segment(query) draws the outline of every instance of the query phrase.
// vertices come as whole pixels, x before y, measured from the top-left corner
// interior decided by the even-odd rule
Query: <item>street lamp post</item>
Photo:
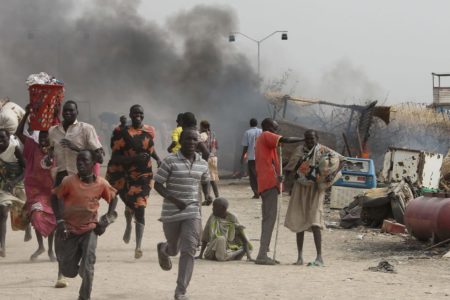
[[[258,78],[260,78],[260,46],[262,42],[263,42],[272,36],[277,33],[282,33],[281,38],[283,40],[288,40],[287,31],[275,31],[260,40],[258,40],[253,38],[243,33],[239,32],[231,32],[229,35],[229,42],[235,42],[236,38],[236,35],[241,35],[257,44],[257,62]]]

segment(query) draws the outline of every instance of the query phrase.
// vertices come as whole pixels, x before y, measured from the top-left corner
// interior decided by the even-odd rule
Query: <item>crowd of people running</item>
[[[145,210],[152,187],[164,198],[160,219],[166,240],[157,244],[158,261],[162,270],[172,270],[171,257],[180,254],[174,299],[187,299],[187,288],[192,276],[195,258],[222,261],[241,259],[246,256],[249,261],[264,265],[274,265],[280,262],[267,256],[277,215],[277,202],[283,175],[280,171],[277,149],[284,144],[304,142],[294,153],[284,170],[295,173],[295,181],[285,222],[285,226],[297,234],[298,257],[295,264],[303,264],[302,248],[305,230],[312,230],[318,255],[311,265],[322,266],[321,233],[323,226],[322,206],[325,189],[336,179],[342,157],[332,150],[318,143],[318,134],[312,130],[305,131],[304,138],[280,136],[277,122],[269,118],[263,120],[259,130],[257,119],[250,119],[250,129],[244,133],[242,159],[248,160],[248,171],[253,198],[262,198],[262,217],[260,246],[256,260],[251,257],[253,247],[235,215],[228,210],[229,202],[219,195],[218,148],[217,138],[208,121],[201,121],[198,128],[195,115],[190,112],[180,113],[176,119],[176,127],[171,134],[171,143],[167,150],[169,154],[162,159],[155,150],[155,128],[144,123],[144,108],[140,105],[132,105],[129,110],[130,124],[125,115],[121,116],[119,125],[113,130],[110,144],[111,155],[104,178],[99,174],[105,153],[93,125],[78,121],[77,102],[69,100],[62,107],[62,122],[53,126],[47,131],[34,132],[26,127],[31,108],[27,105],[26,112],[14,133],[0,127],[0,257],[6,257],[6,223],[9,212],[17,229],[25,230],[25,240],[31,240],[31,225],[35,231],[38,247],[29,259],[34,260],[45,251],[43,238],[48,238],[48,255],[51,261],[58,261],[57,289],[68,286],[68,279],[80,275],[82,279],[79,295],[80,300],[90,299],[93,283],[97,239],[117,217],[116,207],[119,199],[124,203],[126,224],[123,236],[124,243],[130,243],[134,223],[135,242],[134,256],[137,260],[143,256],[142,243],[145,225]],[[201,205],[212,205],[212,212],[203,229],[201,219]],[[101,198],[108,204],[107,214],[98,216]],[[153,173],[153,160],[158,167]]]

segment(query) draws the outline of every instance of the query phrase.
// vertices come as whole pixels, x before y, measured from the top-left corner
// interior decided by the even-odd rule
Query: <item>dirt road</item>
[[[387,235],[364,229],[347,230],[325,229],[323,233],[325,267],[292,266],[296,256],[295,234],[280,225],[279,244],[276,255],[282,264],[275,266],[261,266],[244,261],[222,263],[202,260],[196,262],[193,279],[188,290],[191,299],[203,300],[208,299],[220,300],[225,299],[404,299],[450,299],[450,260],[443,260],[433,252],[420,252],[425,246],[405,237]],[[163,240],[162,226],[158,221],[162,200],[153,190],[147,211],[147,224],[143,243],[144,257],[138,261],[134,259],[134,239],[128,246],[122,242],[124,223],[122,202],[118,205],[119,218],[98,241],[96,268],[92,299],[172,299],[175,286],[178,259],[173,259],[174,267],[170,272],[161,271],[157,261],[156,243]],[[50,262],[44,253],[36,262],[30,262],[29,257],[36,248],[36,240],[23,243],[23,232],[12,232],[8,227],[7,240],[7,258],[0,258],[0,300],[39,299],[77,299],[81,278],[70,279],[68,289],[53,289],[58,265]],[[245,183],[236,181],[222,181],[220,188],[222,195],[230,200],[230,210],[238,215],[240,222],[247,227],[247,233],[255,247],[255,253],[259,246],[260,224],[260,201],[251,199],[251,190]],[[368,267],[375,266],[383,259],[387,259],[397,269],[395,274],[368,271]],[[312,234],[306,233],[304,260],[309,261],[314,259],[315,253]],[[211,211],[211,207],[203,207],[203,223]],[[327,213],[327,220],[336,220],[336,212]],[[287,205],[288,197],[284,195],[282,221]],[[439,249],[438,254],[446,250]]]

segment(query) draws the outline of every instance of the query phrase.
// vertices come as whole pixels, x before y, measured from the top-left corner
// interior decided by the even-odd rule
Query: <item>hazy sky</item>
[[[375,87],[367,96],[364,91],[356,92],[354,97],[388,98],[389,103],[410,101],[421,102],[432,102],[431,72],[450,72],[450,1],[403,1],[383,0],[371,1],[349,0],[310,1],[298,0],[273,1],[267,0],[252,1],[246,0],[214,1],[185,0],[171,0],[167,1],[141,1],[140,13],[147,18],[161,24],[165,24],[166,18],[184,9],[188,9],[198,4],[213,4],[229,6],[235,11],[240,24],[236,29],[258,40],[276,30],[289,30],[289,41],[282,41],[279,35],[273,36],[261,44],[261,72],[265,79],[278,78],[288,69],[292,70],[290,87],[295,87],[295,93],[299,95],[333,98],[332,93],[322,93],[332,83],[328,80],[330,76],[345,77],[350,73],[353,75],[345,79],[340,78],[339,85],[347,85],[346,98],[350,93],[355,76]],[[233,47],[247,54],[256,67],[256,44],[238,35]],[[343,65],[348,71],[339,71]]]

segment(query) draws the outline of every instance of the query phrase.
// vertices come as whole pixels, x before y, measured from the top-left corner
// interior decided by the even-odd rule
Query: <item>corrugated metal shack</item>
[[[279,134],[283,136],[290,137],[303,137],[305,132],[310,129],[316,130],[319,136],[319,143],[320,143],[333,149],[336,149],[336,137],[334,134],[314,129],[314,128],[308,128],[303,126],[296,123],[283,120],[277,120],[280,128]],[[287,162],[292,153],[300,144],[287,144],[283,146],[283,162]]]

